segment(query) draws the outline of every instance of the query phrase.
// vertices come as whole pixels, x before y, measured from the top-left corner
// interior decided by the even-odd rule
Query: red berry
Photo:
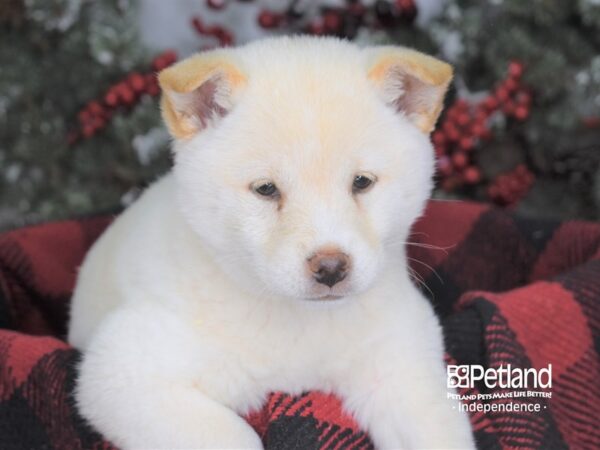
[[[163,51],[162,57],[166,66],[167,67],[171,65],[177,61],[177,55],[176,51],[172,50],[168,50],[164,52]]]
[[[128,90],[123,92],[122,97],[126,105],[130,105],[134,102],[135,98],[135,94],[132,90]]]
[[[459,144],[459,145],[462,150],[469,151],[473,149],[474,147],[474,142],[472,138],[468,137],[464,137],[460,139]]]
[[[92,101],[88,103],[87,108],[92,114],[96,115],[101,116],[105,114],[105,110],[104,109],[98,101]]]
[[[519,87],[519,83],[513,78],[509,78],[504,82],[504,86],[509,92],[513,92]]]
[[[224,28],[220,26],[214,26],[207,29],[206,34],[215,37],[219,42],[220,46],[230,46],[233,42],[233,35],[228,31]]]
[[[324,28],[322,24],[318,22],[314,22],[310,24],[309,23],[307,30],[308,33],[314,35],[322,35],[324,32]]]
[[[164,60],[161,56],[157,56],[152,62],[152,69],[155,71],[160,71],[166,67],[166,65]]]
[[[280,24],[281,20],[281,15],[265,10],[264,10],[259,13],[258,20],[259,25],[263,28],[268,29],[276,28]]]
[[[459,130],[456,127],[452,122],[447,121],[443,124],[442,128],[447,140],[451,142],[454,142],[458,140],[460,136]]]
[[[122,82],[118,84],[117,89],[118,95],[120,99],[125,105],[129,105],[133,102],[135,98],[135,94],[134,92],[128,85],[123,82]]]
[[[452,120],[452,121],[456,119],[460,113],[459,109],[454,105],[453,104],[446,112],[446,116],[448,120]]]
[[[399,11],[401,16],[409,20],[413,20],[416,16],[417,12],[417,9],[413,0],[396,0],[396,7]]]
[[[233,45],[234,41],[234,39],[233,35],[229,32],[224,30],[222,34],[220,35],[219,40],[222,46],[229,46]]]
[[[145,81],[144,77],[140,74],[136,72],[132,72],[129,76],[127,81],[129,86],[133,89],[134,92],[139,93],[145,90]]]
[[[163,57],[166,59],[167,63],[171,64],[175,62],[177,59],[177,52],[174,50],[171,49],[164,52],[163,53]]]
[[[336,12],[330,11],[324,15],[323,19],[323,23],[324,27],[327,32],[337,32],[339,29],[342,23],[340,15]]]
[[[192,20],[192,25],[193,27],[198,33],[203,35],[206,34],[206,28],[204,24],[200,19],[199,17],[193,17]]]
[[[113,88],[109,89],[104,98],[104,103],[110,107],[116,107],[119,103],[119,97],[116,91],[113,86]]]
[[[125,81],[121,81],[113,85],[111,89],[115,91],[119,96],[123,90],[130,89],[126,83]]]
[[[173,64],[177,59],[176,51],[168,50],[159,55],[154,59],[152,63],[152,67],[155,71],[159,71]]]
[[[498,106],[498,101],[495,97],[490,95],[485,98],[482,103],[485,108],[490,112],[495,110]]]
[[[464,111],[468,110],[469,104],[465,99],[459,99],[454,103],[454,107],[458,110],[460,111]]]
[[[467,125],[470,121],[471,119],[468,113],[464,112],[462,113],[461,113],[457,116],[456,121],[458,124],[459,125],[463,127]]]
[[[513,176],[508,180],[508,187],[513,191],[518,190],[521,188],[522,184],[521,180],[518,179]]]
[[[467,165],[468,159],[464,152],[455,152],[452,156],[452,162],[454,166],[455,167],[459,169],[463,168]]]
[[[432,140],[435,145],[444,145],[446,142],[446,138],[441,130],[437,130],[433,133],[432,138]]]
[[[503,86],[501,86],[496,89],[496,94],[495,92],[496,97],[499,102],[503,102],[507,100],[509,96],[509,94],[508,89]]]
[[[160,93],[160,89],[156,76],[152,74],[147,74],[145,78],[146,78],[146,93],[151,96],[155,96],[159,94]]]
[[[478,137],[482,137],[486,134],[487,128],[484,124],[475,122],[472,126],[470,131],[473,136]]]
[[[530,111],[528,107],[524,106],[519,106],[515,108],[513,113],[515,118],[521,121],[525,120],[528,118]]]
[[[157,84],[153,84],[148,87],[147,92],[150,96],[156,96],[160,93],[160,89],[158,85]]]
[[[508,70],[509,75],[512,77],[516,78],[520,78],[522,75],[524,71],[524,67],[521,63],[516,61],[512,61],[509,65]]]
[[[463,178],[467,184],[474,184],[478,183],[481,179],[481,173],[479,169],[477,167],[473,166],[469,166],[464,170],[463,174]]]
[[[449,142],[454,143],[458,142],[461,137],[461,133],[455,127],[453,130],[452,128],[448,134],[447,133],[447,138]]]
[[[461,135],[459,130],[457,128],[453,127],[451,128],[450,128],[447,134],[447,139],[451,142],[456,142],[460,139]]]
[[[212,9],[217,10],[223,9],[226,5],[227,4],[227,0],[206,0],[206,3],[208,7]]]

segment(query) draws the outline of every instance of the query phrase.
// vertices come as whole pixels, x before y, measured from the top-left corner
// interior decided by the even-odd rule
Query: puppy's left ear
[[[420,129],[425,133],[430,133],[434,128],[438,117],[443,107],[444,97],[453,74],[452,66],[435,58],[407,48],[387,46],[368,50],[368,79],[375,84],[380,96],[386,103],[402,113]]]
[[[209,127],[217,124],[233,107],[242,87],[246,84],[246,78],[236,62],[233,50],[227,49],[221,49],[198,54],[161,71],[158,77],[159,83],[163,92],[161,103],[161,107],[163,118],[172,136],[178,139],[184,139],[189,138]]]

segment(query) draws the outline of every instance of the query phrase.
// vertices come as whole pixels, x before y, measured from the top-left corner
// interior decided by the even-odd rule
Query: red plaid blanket
[[[432,292],[426,290],[442,318],[451,363],[478,364],[488,368],[509,364],[514,367],[539,368],[553,364],[552,398],[519,398],[519,403],[540,402],[542,412],[475,412],[470,415],[479,448],[600,448],[600,224],[581,222],[551,223],[523,219],[485,206],[452,202],[433,202],[415,229],[414,241],[426,246],[408,246],[413,267]],[[87,249],[111,220],[104,217],[33,226],[0,235],[0,449],[101,449],[112,448],[77,415],[71,396],[79,353],[64,342],[69,301],[77,269]],[[307,449],[372,448],[368,437],[342,410],[335,396],[313,392],[296,397],[274,392],[261,410],[248,417],[269,449]],[[481,384],[460,393],[502,393],[502,388],[488,389]],[[505,402],[501,397],[479,402],[490,405]],[[429,245],[447,249],[442,251]]]

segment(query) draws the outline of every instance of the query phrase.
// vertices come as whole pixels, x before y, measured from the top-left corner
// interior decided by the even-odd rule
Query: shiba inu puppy
[[[75,394],[81,414],[106,437],[122,448],[261,448],[261,439],[240,415],[260,407],[268,392],[278,390],[294,394],[309,390],[334,391],[379,448],[469,448],[474,446],[468,419],[447,396],[442,333],[431,306],[410,281],[403,244],[431,192],[434,157],[429,138],[453,72],[448,64],[401,47],[361,48],[333,38],[292,37],[262,40],[240,48],[214,50],[194,56],[160,72],[163,117],[173,137],[174,171],[153,185],[111,225],[90,251],[80,271],[72,306],[69,341],[84,352]]]

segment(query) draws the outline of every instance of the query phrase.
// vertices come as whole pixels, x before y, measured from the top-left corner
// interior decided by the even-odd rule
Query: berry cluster
[[[267,30],[272,30],[285,27],[287,31],[293,31],[316,35],[333,35],[351,39],[355,37],[360,27],[365,26],[372,28],[389,28],[399,25],[412,23],[417,15],[417,10],[414,0],[377,0],[366,6],[359,0],[346,0],[346,4],[341,7],[334,7],[328,6],[320,8],[317,17],[307,17],[307,3],[297,0],[291,0],[283,11],[275,11],[268,9],[259,10],[257,21],[260,27]],[[206,26],[196,17],[192,24],[200,35],[216,37],[220,45],[230,45],[233,41],[233,33],[220,26]],[[229,4],[230,0],[206,0],[207,6],[214,10],[221,10]]]
[[[174,51],[166,51],[155,58],[152,62],[151,71],[144,73],[132,72],[108,88],[100,99],[90,101],[77,113],[78,129],[71,132],[68,137],[68,142],[72,144],[83,138],[84,139],[90,138],[105,128],[115,112],[120,109],[129,109],[135,105],[143,95],[156,96],[160,93],[156,73],[174,63],[178,59]]]
[[[217,40],[218,46],[231,46],[234,42],[234,36],[232,32],[219,25],[207,25],[198,17],[194,17],[192,20],[192,25],[196,32],[202,36],[206,36],[215,38]],[[222,3],[224,6],[224,2],[219,2]]]
[[[511,206],[518,202],[529,190],[535,180],[535,176],[524,164],[520,164],[514,169],[498,176],[488,187],[487,192],[490,199],[496,203],[503,206]]]
[[[345,7],[322,7],[317,17],[306,19],[303,11],[298,8],[298,2],[292,1],[286,12],[281,13],[263,9],[259,14],[258,22],[261,27],[268,29],[278,28],[283,26],[309,34],[316,35],[333,35],[351,39],[355,37],[360,27],[365,26],[370,28],[387,27],[393,27],[405,23],[412,23],[417,15],[417,9],[413,0],[377,0],[368,6],[363,4],[360,0],[347,0]]]
[[[417,9],[414,0],[395,0],[391,2],[383,0],[378,0],[373,3],[373,12],[375,17],[380,24],[386,27],[392,27],[404,23],[412,23],[417,15]]]
[[[457,99],[446,111],[438,129],[433,133],[432,138],[436,153],[438,164],[438,173],[441,179],[441,187],[449,192],[464,185],[474,185],[480,183],[482,179],[482,175],[474,154],[479,142],[491,139],[493,135],[490,125],[491,117],[497,114],[503,114],[508,118],[520,121],[526,120],[530,113],[532,97],[530,92],[521,82],[524,69],[523,65],[516,61],[509,63],[508,75],[488,96],[476,103],[470,103],[463,99]]]

